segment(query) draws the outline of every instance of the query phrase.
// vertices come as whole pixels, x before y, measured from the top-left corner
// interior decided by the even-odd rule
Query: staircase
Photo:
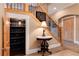
[[[46,8],[44,8],[41,4],[36,5],[38,6],[31,6],[31,10],[30,11],[34,14],[32,15],[36,16],[36,11],[39,11],[40,8],[40,12],[42,12],[46,14],[46,19],[47,17],[46,21],[49,28],[48,29],[49,33],[62,45],[60,46],[63,46],[62,42],[61,33],[61,28],[58,23],[54,20],[53,20],[51,16],[50,17],[47,11],[46,12]],[[42,16],[42,15],[41,14],[41,16]]]

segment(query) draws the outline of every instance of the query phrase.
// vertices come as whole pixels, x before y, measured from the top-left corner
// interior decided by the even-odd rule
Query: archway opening
[[[78,42],[79,37],[79,33],[78,35],[79,31],[78,28],[79,24],[78,26],[79,20],[79,15],[66,15],[68,16],[61,17],[59,20],[59,25],[60,23],[62,33],[61,34],[63,46],[68,49],[75,50],[73,51],[78,51],[79,47],[79,43],[78,45],[79,41]]]

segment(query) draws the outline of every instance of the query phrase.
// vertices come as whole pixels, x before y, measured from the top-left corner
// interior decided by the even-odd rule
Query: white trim
[[[30,49],[25,52],[27,52],[26,55],[29,55],[33,53],[38,52],[39,49],[40,51],[40,48],[36,48],[34,49]]]
[[[65,20],[65,19],[75,17],[73,16],[69,16],[62,19]]]
[[[29,50],[29,15],[26,20],[26,51]],[[27,55],[27,52],[26,53]]]
[[[63,29],[63,24],[64,26],[63,21],[63,20],[62,18],[61,26]]]
[[[73,42],[79,45],[79,41],[75,41]]]
[[[79,45],[79,41],[77,41],[77,40],[76,33],[77,35],[76,31],[76,28],[77,24],[76,26],[77,20],[77,16],[74,16],[74,43]]]
[[[29,50],[29,17],[26,13],[26,15],[21,14],[9,13],[7,11],[6,15],[7,17],[12,18],[16,18],[22,20],[20,19],[25,19],[26,25],[26,51]],[[26,54],[27,54],[27,53],[26,52]]]
[[[40,50],[40,48],[34,48],[36,49],[31,49],[27,50],[27,54],[25,55],[28,55],[39,51],[37,50]],[[59,47],[61,46],[60,43],[55,44],[49,45],[49,49]]]
[[[74,16],[74,43],[76,43],[76,16]]]
[[[49,45],[49,49],[54,48],[61,46],[61,45],[62,44],[59,43],[55,44]]]
[[[21,20],[22,19],[27,19],[26,15],[27,17],[28,15],[19,14],[13,13],[8,13],[7,11],[6,15],[7,17],[12,18],[16,18]]]

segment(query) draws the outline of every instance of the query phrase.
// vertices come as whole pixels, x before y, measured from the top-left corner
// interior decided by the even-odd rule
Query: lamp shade
[[[41,27],[45,27],[44,28],[48,27],[46,23],[46,21],[42,21]]]

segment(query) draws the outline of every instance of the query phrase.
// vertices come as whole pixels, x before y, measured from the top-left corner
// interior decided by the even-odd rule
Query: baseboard
[[[60,43],[56,44],[49,45],[49,49],[59,47],[60,45]]]
[[[79,45],[79,41],[74,41],[74,43]]]
[[[26,50],[26,55],[28,55],[36,52],[41,49],[39,48],[34,48],[36,49],[32,49]]]
[[[26,50],[26,55],[28,55],[36,52],[41,49],[39,48],[34,48],[36,49],[32,49]],[[58,44],[55,44],[49,45],[49,49],[59,47],[60,46],[59,42]]]

